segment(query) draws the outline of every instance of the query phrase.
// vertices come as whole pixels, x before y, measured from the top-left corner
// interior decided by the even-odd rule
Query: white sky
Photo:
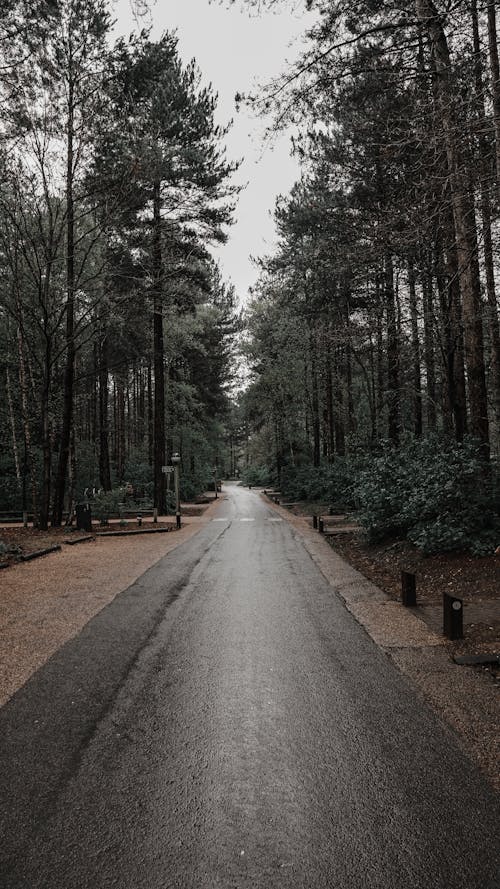
[[[296,58],[300,51],[300,37],[311,23],[311,14],[294,12],[292,4],[282,4],[279,13],[262,12],[259,16],[250,13],[241,0],[231,7],[224,1],[211,3],[207,0],[157,0],[152,6],[153,37],[159,37],[164,30],[178,30],[180,55],[186,62],[195,58],[206,83],[210,82],[219,96],[218,123],[226,123],[233,118],[234,124],[226,140],[229,159],[245,158],[236,177],[236,182],[249,184],[240,196],[235,216],[236,222],[229,232],[229,243],[216,251],[224,276],[235,284],[239,298],[244,299],[248,289],[256,280],[257,270],[249,258],[270,252],[274,237],[274,224],[270,214],[277,195],[287,193],[298,176],[298,164],[290,156],[290,136],[286,134],[274,139],[274,145],[263,147],[264,122],[253,117],[244,106],[236,113],[234,99],[235,93],[250,93],[258,79],[262,82],[284,70],[287,61]],[[127,34],[136,27],[130,8],[130,0],[115,0],[116,32]]]

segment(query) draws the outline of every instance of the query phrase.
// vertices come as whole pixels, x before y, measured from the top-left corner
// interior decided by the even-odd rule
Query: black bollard
[[[85,503],[76,504],[76,524],[77,530],[82,530],[88,532],[92,532],[92,521],[90,504]]]
[[[406,607],[416,607],[416,578],[415,574],[405,571],[401,571],[402,591],[402,604]]]
[[[323,520],[320,516],[318,519],[318,530],[320,534],[324,533],[324,525]]]
[[[317,529],[318,527],[318,519],[317,515],[313,515],[312,520],[313,518],[313,529]]]
[[[443,632],[446,637],[452,640],[463,639],[463,601],[460,599],[447,593],[443,593]]]

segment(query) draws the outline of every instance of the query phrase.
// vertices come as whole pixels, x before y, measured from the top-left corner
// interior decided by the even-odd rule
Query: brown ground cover
[[[27,555],[56,545],[74,541],[75,539],[92,536],[74,528],[50,528],[46,531],[41,531],[30,526],[26,529],[19,526],[0,527],[0,539],[10,550],[6,553],[0,553],[0,565],[11,564],[17,562],[19,556]],[[94,522],[92,534],[121,531],[140,530],[137,522],[127,520],[126,524],[122,526],[117,521],[104,526]],[[163,528],[167,530],[174,530],[174,522],[159,522],[155,525],[151,524],[152,528]],[[141,529],[147,529],[150,525],[143,521]]]
[[[10,552],[0,553],[0,567],[13,564],[18,561],[18,557],[39,551],[58,544],[61,545],[89,535],[72,527],[50,528],[45,531],[41,531],[31,526],[24,528],[19,525],[14,526],[0,525],[0,541],[6,545]],[[163,529],[167,531],[173,531],[175,527],[175,516],[165,517],[154,524],[151,516],[143,517],[141,525],[134,518],[127,518],[121,522],[117,519],[111,519],[105,526],[97,521],[93,522],[92,534],[103,534],[107,532],[124,532],[136,530]],[[182,504],[182,516],[187,517],[201,517],[214,499],[203,495],[194,503]],[[113,536],[109,540],[120,538]]]
[[[463,599],[464,604],[464,639],[448,643],[451,655],[500,653],[500,554],[483,557],[476,557],[464,552],[453,552],[426,556],[408,541],[392,540],[377,544],[368,544],[354,518],[348,515],[328,516],[328,508],[323,504],[294,503],[289,508],[297,515],[322,514],[330,544],[340,555],[368,579],[396,600],[401,600],[401,571],[409,571],[416,574],[417,594],[417,614],[437,632],[442,632],[442,598],[444,591]],[[500,670],[489,668],[498,677]]]

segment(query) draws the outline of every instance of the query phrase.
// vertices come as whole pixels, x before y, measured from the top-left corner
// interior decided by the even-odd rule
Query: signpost
[[[174,471],[176,506],[176,522],[177,530],[181,528],[180,492],[179,475],[179,468],[181,459],[179,453],[174,453],[171,458],[173,465],[162,468],[169,472]]]

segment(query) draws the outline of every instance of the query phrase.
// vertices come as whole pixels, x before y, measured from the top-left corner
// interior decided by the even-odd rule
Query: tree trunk
[[[390,442],[394,445],[398,445],[400,437],[400,402],[399,379],[399,345],[397,331],[393,264],[391,255],[387,252],[385,262],[385,301],[387,324],[387,371],[388,435]]]
[[[38,507],[37,484],[36,471],[33,456],[32,441],[29,412],[28,407],[28,384],[27,384],[23,336],[19,326],[17,337],[19,360],[19,385],[21,396],[21,401],[25,451],[25,455],[27,458],[29,469],[31,486],[32,506],[33,514],[36,518]],[[25,478],[23,474],[23,491],[25,491]],[[23,472],[26,473],[26,465]],[[25,505],[23,502],[23,509]]]
[[[117,381],[117,427],[116,431],[117,439],[117,453],[116,472],[119,483],[124,483],[126,444],[125,419],[125,391],[123,378],[119,377]]]
[[[112,487],[110,465],[109,442],[109,403],[108,380],[109,375],[108,364],[108,344],[107,331],[103,329],[101,339],[99,361],[99,471],[100,485],[104,491],[111,491]]]
[[[17,483],[20,491],[22,486],[18,447],[17,440],[15,416],[13,406],[9,366],[6,367],[6,390],[9,413],[9,417],[11,426],[13,456]]]
[[[435,361],[434,328],[433,286],[430,272],[424,272],[423,289],[424,333],[424,350],[426,377],[426,410],[427,430],[431,431],[435,430],[437,421],[436,400],[436,384]]]
[[[326,350],[326,400],[327,422],[327,437],[328,447],[327,451],[329,463],[334,460],[335,448],[334,419],[333,390],[332,365],[331,346],[331,325],[329,325],[327,337]]]
[[[310,335],[311,376],[312,405],[313,443],[313,463],[314,467],[319,467],[321,462],[321,442],[319,400],[319,394],[316,344],[314,338],[314,334],[311,330]]]
[[[49,519],[51,484],[52,450],[52,442],[50,418],[50,395],[51,373],[51,353],[50,340],[46,336],[44,363],[44,377],[42,389],[41,409],[42,431],[42,476],[39,521],[38,525],[41,530],[47,530]]]
[[[164,344],[163,329],[163,269],[161,235],[161,207],[160,184],[157,180],[153,188],[153,284],[154,288],[153,301],[153,347],[154,369],[154,415],[153,440],[154,505],[162,515],[166,512],[165,475],[161,470],[165,463],[165,394]]]
[[[63,412],[59,458],[55,486],[52,522],[53,526],[60,526],[62,521],[71,435],[73,420],[74,378],[75,350],[74,331],[75,271],[75,218],[73,188],[74,166],[74,81],[70,78],[68,88],[67,154],[66,175],[66,287],[67,292],[66,307],[66,360],[63,390]]]
[[[419,438],[422,434],[423,429],[422,406],[422,389],[420,355],[420,345],[418,323],[418,313],[417,296],[415,282],[415,274],[413,261],[411,259],[408,264],[408,275],[410,306],[411,330],[412,366],[412,380],[413,422],[414,434]]]
[[[488,32],[489,54],[491,81],[490,85],[493,107],[495,138],[495,155],[497,178],[497,185],[498,199],[500,204],[500,69],[497,36],[496,11],[496,4],[495,0],[490,0],[487,11],[488,23]]]
[[[492,218],[490,193],[488,188],[490,144],[486,136],[487,128],[484,98],[484,79],[482,65],[477,0],[473,0],[471,9],[472,13],[476,100],[479,129],[478,143],[479,153],[479,178],[484,266],[486,282],[486,290],[488,307],[487,314],[491,360],[491,369],[490,380],[492,392],[495,422],[497,436],[500,429],[500,332],[496,294],[491,218]],[[497,72],[498,74],[498,52],[496,46],[496,29],[495,12],[493,8],[493,25]],[[497,120],[499,129],[496,135],[500,135],[500,124]],[[497,138],[497,150],[500,143]]]

